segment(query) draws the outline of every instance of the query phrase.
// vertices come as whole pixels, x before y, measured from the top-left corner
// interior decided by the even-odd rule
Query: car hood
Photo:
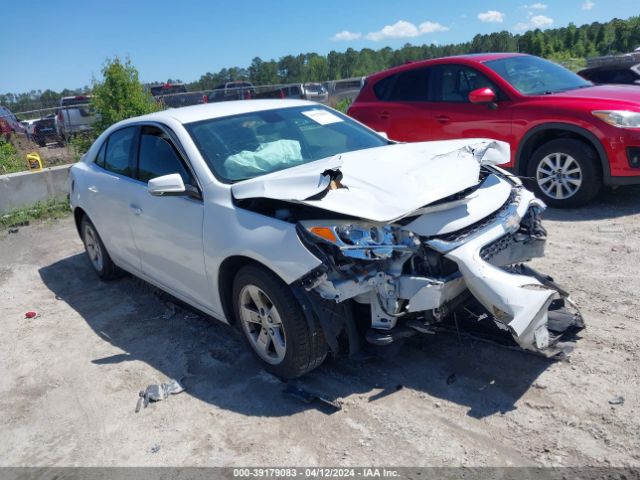
[[[379,222],[388,223],[408,215],[420,208],[478,184],[481,164],[503,164],[509,162],[510,152],[508,143],[487,139],[466,139],[458,140],[397,144],[345,153],[237,183],[230,188],[235,199],[267,198],[300,203],[346,215]]]
[[[572,90],[550,95],[550,98],[556,99],[560,97],[565,98],[583,98],[593,100],[612,100],[633,103],[640,107],[640,88],[636,85],[599,85],[590,87]]]

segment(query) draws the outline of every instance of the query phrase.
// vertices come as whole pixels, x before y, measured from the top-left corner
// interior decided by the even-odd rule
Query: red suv
[[[574,207],[586,203],[597,194],[602,185],[617,185],[640,184],[640,86],[608,85],[596,86],[561,66],[534,56],[510,53],[468,55],[415,62],[378,73],[368,77],[362,90],[348,112],[352,117],[398,141],[417,141],[483,137],[507,141],[511,146],[511,162],[508,166],[518,175],[529,177],[538,195],[553,207]]]

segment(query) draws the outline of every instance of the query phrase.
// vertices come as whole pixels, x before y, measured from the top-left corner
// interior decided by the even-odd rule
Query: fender
[[[602,144],[594,134],[583,128],[572,124],[556,122],[546,123],[534,127],[527,131],[518,145],[515,160],[514,170],[519,176],[527,173],[524,171],[527,159],[522,158],[528,141],[535,135],[548,130],[563,130],[580,136],[586,139],[594,148],[598,154],[603,174],[603,183],[608,184],[611,176],[610,167],[607,154]]]

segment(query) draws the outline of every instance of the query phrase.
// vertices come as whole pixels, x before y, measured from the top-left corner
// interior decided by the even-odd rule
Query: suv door
[[[431,111],[433,107],[430,98],[432,67],[425,67],[404,71],[381,80],[373,87],[376,94],[381,101],[377,102],[372,117],[365,119],[365,123],[375,130],[386,132],[390,139],[401,141],[423,141],[433,139],[433,118]]]
[[[443,64],[434,68],[433,81],[433,139],[440,140],[483,137],[512,142],[512,103],[488,77],[474,68],[465,65],[455,64]],[[498,101],[494,104],[474,104],[469,101],[469,93],[474,90],[487,87],[492,89],[496,95]]]
[[[135,168],[136,137],[137,127],[133,126],[116,130],[105,140],[88,172],[86,186],[88,191],[80,193],[86,196],[86,204],[89,216],[100,234],[107,250],[116,264],[132,272],[140,272],[140,261],[128,219],[130,212],[129,205],[137,187],[137,181],[133,179]]]
[[[192,192],[199,192],[196,180],[176,141],[167,129],[156,126],[146,125],[141,128],[139,141],[136,194],[132,204],[131,226],[140,255],[143,274],[164,288],[206,307],[211,306],[211,295],[204,265],[202,231],[204,205],[199,193],[176,196],[152,196],[147,189],[147,184],[150,179],[174,173],[180,174],[186,186],[191,186]]]

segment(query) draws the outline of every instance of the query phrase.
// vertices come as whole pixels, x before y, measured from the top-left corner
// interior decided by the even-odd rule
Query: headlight
[[[627,111],[623,110],[607,110],[605,111],[593,111],[592,114],[610,125],[621,128],[640,128],[640,112]]]
[[[340,249],[342,254],[349,257],[367,260],[377,260],[390,258],[395,251],[410,251],[410,245],[415,245],[418,241],[413,234],[388,225],[379,225],[359,223],[349,223],[329,225],[323,224],[311,224],[303,221],[304,228],[319,240],[325,241],[334,245]]]

